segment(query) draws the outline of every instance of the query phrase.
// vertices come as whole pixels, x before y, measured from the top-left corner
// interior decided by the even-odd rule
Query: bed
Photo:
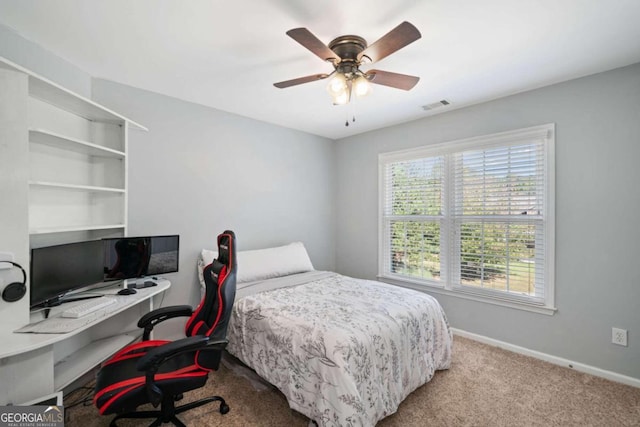
[[[437,370],[450,368],[452,336],[445,314],[437,301],[427,294],[374,281],[357,279],[330,272],[314,270],[303,245],[297,242],[290,245],[258,251],[239,252],[237,293],[228,333],[228,352],[250,367],[261,377],[278,388],[286,397],[291,408],[307,416],[321,426],[373,426],[381,419],[395,412],[400,404],[412,391],[429,381]],[[216,255],[204,249],[198,263],[199,269]]]

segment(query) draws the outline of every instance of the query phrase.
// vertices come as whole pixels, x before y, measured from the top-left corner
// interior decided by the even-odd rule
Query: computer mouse
[[[125,288],[117,292],[118,295],[129,295],[136,294],[137,292],[135,289],[131,288]]]

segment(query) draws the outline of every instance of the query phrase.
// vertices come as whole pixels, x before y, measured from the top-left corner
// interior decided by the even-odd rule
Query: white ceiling
[[[205,0],[0,0],[0,22],[92,75],[275,124],[336,139],[562,81],[640,62],[640,0],[353,0],[346,1],[244,0],[223,1]],[[406,19],[422,32],[421,39],[377,63],[361,67],[365,70],[372,68],[419,76],[421,81],[411,92],[375,85],[373,93],[349,107],[331,105],[324,80],[284,89],[276,89],[272,83],[312,74],[329,72],[333,69],[284,33],[291,28],[305,27],[327,44],[338,35],[355,34],[364,37],[370,44]],[[445,98],[453,105],[427,114],[421,107]],[[357,121],[348,127],[343,126],[347,116],[355,113]]]

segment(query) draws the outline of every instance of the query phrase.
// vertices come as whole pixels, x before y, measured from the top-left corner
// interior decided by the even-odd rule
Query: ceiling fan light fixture
[[[367,78],[363,75],[359,75],[358,77],[354,79],[352,84],[353,86],[353,91],[356,96],[360,97],[368,95],[371,91],[371,85]]]
[[[348,96],[346,92],[333,99],[333,105],[344,105],[348,103]]]
[[[327,89],[330,95],[334,98],[347,91],[348,88],[346,76],[341,73],[336,73],[332,79],[329,82]]]
[[[348,89],[346,89],[341,92],[336,94],[331,94],[332,102],[335,105],[344,105],[348,103],[350,98],[350,93]]]

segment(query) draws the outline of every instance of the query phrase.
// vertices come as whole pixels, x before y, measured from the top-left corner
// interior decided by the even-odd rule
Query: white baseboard
[[[640,379],[627,376],[595,367],[548,354],[515,345],[477,334],[454,328],[451,328],[454,334],[466,338],[510,351],[528,356],[557,365],[573,369],[577,371],[585,373],[635,387],[640,388]]]

